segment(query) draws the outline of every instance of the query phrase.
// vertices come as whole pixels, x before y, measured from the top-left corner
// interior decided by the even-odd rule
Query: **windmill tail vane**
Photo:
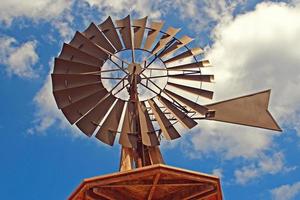
[[[121,147],[120,171],[128,170],[145,166],[164,163],[159,147],[161,134],[163,139],[172,140],[181,137],[178,131],[179,125],[189,129],[196,126],[198,120],[210,120],[280,131],[282,131],[268,110],[270,90],[244,96],[206,105],[200,104],[202,98],[213,99],[213,91],[205,89],[205,84],[213,83],[214,75],[201,73],[205,69],[210,67],[209,61],[204,59],[202,48],[192,46],[193,39],[187,36],[177,37],[180,29],[172,27],[163,30],[164,22],[149,22],[147,17],[133,20],[128,16],[122,19],[114,21],[109,17],[100,24],[91,23],[87,29],[82,32],[77,31],[70,43],[64,43],[60,54],[56,57],[52,77],[53,92],[57,105],[71,124],[75,124],[81,131],[89,137],[95,137],[104,143],[113,146],[118,133]]]

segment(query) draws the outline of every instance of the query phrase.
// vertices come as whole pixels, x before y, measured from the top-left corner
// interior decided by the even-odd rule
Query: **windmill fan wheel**
[[[55,60],[54,70],[52,74],[53,93],[58,107],[63,113],[69,122],[76,125],[83,133],[90,137],[94,136],[101,141],[112,146],[118,133],[119,135],[119,142],[123,147],[136,148],[140,140],[144,146],[156,146],[160,144],[161,138],[172,140],[180,137],[177,126],[182,126],[190,129],[197,124],[196,120],[207,117],[209,111],[206,106],[200,105],[198,101],[202,98],[212,99],[214,93],[202,87],[202,82],[212,83],[214,76],[201,73],[201,68],[210,66],[209,60],[202,60],[203,49],[199,48],[191,48],[190,44],[193,39],[187,36],[176,37],[180,29],[169,27],[163,31],[163,22],[147,22],[147,17],[133,20],[128,16],[123,19],[114,21],[109,17],[102,23],[98,25],[91,23],[89,27],[82,32],[77,32],[69,43],[64,43],[60,54]]]

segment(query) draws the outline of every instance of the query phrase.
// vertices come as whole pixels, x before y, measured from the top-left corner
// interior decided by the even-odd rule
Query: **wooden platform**
[[[85,179],[71,195],[68,200],[139,200],[180,200],[184,199],[189,200],[199,199],[204,200],[222,200],[222,196],[220,180],[218,177],[201,173],[168,166],[166,165],[158,164],[127,171],[121,172]]]

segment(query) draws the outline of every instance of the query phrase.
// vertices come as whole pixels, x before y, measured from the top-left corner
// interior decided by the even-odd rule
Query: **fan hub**
[[[127,71],[131,74],[139,75],[141,73],[142,69],[141,65],[137,63],[132,63],[128,65]]]

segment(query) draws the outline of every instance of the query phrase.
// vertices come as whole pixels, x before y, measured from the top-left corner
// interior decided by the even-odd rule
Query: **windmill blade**
[[[188,44],[192,41],[193,41],[193,39],[187,36],[184,36],[181,38],[177,41],[176,41],[168,48],[161,53],[159,55],[160,58],[163,58],[167,56],[176,51],[182,47]]]
[[[154,114],[156,120],[160,126],[161,129],[164,136],[167,140],[172,140],[180,137],[180,135],[170,122],[157,105],[152,99],[149,99],[148,101],[152,111]]]
[[[104,143],[113,146],[117,132],[118,127],[122,113],[125,101],[118,99],[116,103],[111,111],[100,128],[95,136],[98,139]]]
[[[180,31],[180,27],[179,29],[177,29],[173,27],[169,27],[165,34],[164,34],[156,45],[153,49],[151,53],[154,54],[155,54],[165,47],[166,47],[167,43],[171,41],[174,36]]]
[[[101,77],[98,75],[90,75],[72,74],[51,74],[52,80],[52,86],[54,91],[77,87],[88,85],[101,82]]]
[[[123,19],[115,21],[118,28],[120,28],[119,31],[121,35],[122,39],[126,49],[132,49],[132,39],[131,28],[130,15],[129,15]]]
[[[160,31],[164,24],[164,22],[152,22],[150,26],[150,30],[149,30],[145,41],[144,48],[146,50],[150,51],[152,48],[153,43],[155,42],[156,38],[160,32]]]
[[[123,124],[120,136],[119,143],[124,147],[133,148],[137,148],[137,139],[138,141],[137,134],[138,136],[137,129],[138,126],[135,114],[135,106],[133,102],[129,101],[127,105],[127,106],[123,122]]]
[[[196,123],[195,121],[180,110],[171,102],[165,98],[161,96],[158,96],[159,101],[166,107],[179,122],[187,128],[191,129],[192,128],[196,125],[197,125],[197,121]]]
[[[62,108],[62,112],[63,112],[65,116],[71,124],[73,124],[79,119],[83,116],[90,110],[96,106],[98,102],[102,100],[107,94],[108,92],[104,89],[97,92],[68,105],[66,107]]]
[[[98,104],[76,123],[76,126],[84,133],[88,136],[92,136],[93,133],[110,108],[116,99],[113,95],[109,95],[109,96],[101,100]]]
[[[104,22],[97,26],[99,27],[99,28],[104,34],[114,47],[117,51],[119,51],[123,48],[118,33],[117,33],[114,25],[112,20],[110,16],[104,21]]]
[[[168,75],[168,77],[178,79],[188,80],[195,81],[208,82],[212,82],[214,79],[214,75],[201,75],[203,74],[198,75],[184,74],[170,74],[172,75]]]
[[[68,44],[64,43],[63,46],[63,48],[60,55],[59,54],[59,58],[76,62],[79,62],[85,64],[92,65],[100,67],[102,66],[104,62],[102,59],[97,59],[99,58],[90,55]]]
[[[243,125],[278,131],[282,131],[279,126],[271,115],[268,109],[269,100],[270,96],[270,90],[260,92],[240,97],[223,101],[208,105],[205,105],[212,111],[207,119],[212,120]]]
[[[91,23],[89,27],[83,32],[83,35],[94,43],[100,46],[105,49],[111,53],[115,53],[115,49],[113,47],[107,39],[99,29],[94,23]]]
[[[135,48],[140,48],[142,43],[145,29],[147,20],[147,17],[145,17],[143,18],[134,20],[133,22],[134,30],[134,48],[137,49]]]
[[[101,90],[106,90],[101,83],[94,83],[94,84],[82,86],[74,88],[65,89],[63,90],[53,91],[53,94],[57,104],[60,109],[70,104],[89,96]]]
[[[74,37],[69,44],[74,47],[79,49],[84,52],[93,56],[100,59],[105,60],[108,58],[108,54],[101,49],[90,40],[87,38],[81,33],[77,31]]]
[[[187,106],[191,109],[202,115],[206,115],[208,111],[208,110],[209,109],[204,106],[198,104],[192,101],[181,96],[174,93],[169,90],[165,89],[164,92],[171,96],[182,103],[183,104]]]
[[[139,102],[138,107],[139,117],[142,140],[142,143],[147,146],[155,146],[159,145],[159,142],[152,123],[150,118],[146,107],[144,102]]]
[[[53,74],[79,74],[90,73],[94,72],[95,73],[99,72],[100,74],[101,68],[99,67],[97,67],[93,65],[83,64],[85,63],[75,62],[58,58],[55,58]]]
[[[175,70],[181,70],[192,69],[202,67],[200,68],[205,67],[211,66],[209,61],[207,60],[203,60],[198,62],[186,64],[174,66],[173,67],[169,67],[166,69]]]
[[[196,56],[202,53],[204,51],[200,48],[192,48],[194,49],[190,49],[180,54],[165,61],[163,62],[166,64],[167,64],[180,60],[193,56]]]
[[[182,90],[187,92],[201,96],[206,98],[211,99],[213,98],[213,92],[211,91],[206,90],[202,89],[196,88],[191,87],[177,84],[169,82],[167,82],[167,85],[169,85]]]

